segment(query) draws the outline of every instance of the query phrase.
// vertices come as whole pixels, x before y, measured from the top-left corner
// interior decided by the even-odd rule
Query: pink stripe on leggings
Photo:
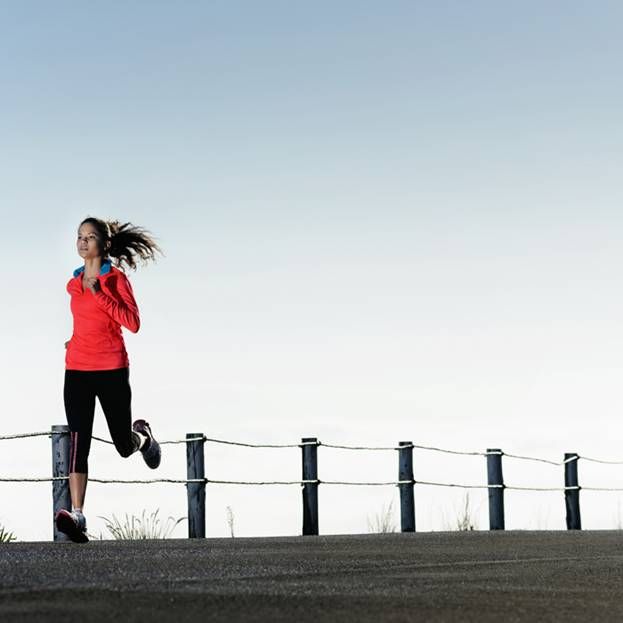
[[[70,473],[71,471],[75,472],[76,459],[77,451],[77,442],[78,432],[71,432],[71,447],[72,455],[70,463],[71,464],[70,469]]]

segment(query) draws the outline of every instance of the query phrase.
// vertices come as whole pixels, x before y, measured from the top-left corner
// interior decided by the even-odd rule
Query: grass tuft
[[[383,505],[380,513],[376,514],[373,520],[367,519],[369,532],[376,533],[392,533],[396,531],[396,526],[393,520],[393,499],[389,504],[387,508]]]
[[[0,543],[7,543],[12,541],[16,541],[16,537],[13,532],[8,531],[4,527],[0,525]]]
[[[470,507],[469,493],[466,493],[464,499],[464,504],[463,508],[461,512],[458,516],[456,522],[456,527],[458,531],[473,531],[475,527],[474,519]]]
[[[179,523],[187,518],[182,516],[177,520],[170,515],[163,524],[158,516],[159,508],[148,517],[144,516],[147,511],[143,510],[141,517],[125,514],[123,521],[119,519],[113,514],[111,518],[103,516],[97,516],[104,520],[106,527],[115,540],[132,540],[155,539],[163,539],[168,537]]]
[[[234,538],[234,514],[232,509],[229,505],[226,508],[227,517],[227,521],[230,531],[231,537]]]

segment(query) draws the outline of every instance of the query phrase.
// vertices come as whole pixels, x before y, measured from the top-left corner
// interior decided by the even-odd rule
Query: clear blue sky
[[[130,221],[154,232],[167,257],[130,275],[143,321],[139,334],[127,334],[135,417],[146,417],[161,438],[176,439],[191,431],[248,441],[291,442],[313,434],[328,442],[390,444],[405,439],[453,448],[482,449],[492,446],[559,459],[566,450],[617,459],[622,375],[621,216],[623,148],[620,26],[623,8],[619,2],[218,2],[0,2],[0,200],[4,278],[1,433],[41,430],[63,422],[64,343],[72,333],[66,282],[81,261],[74,248],[77,225],[88,215]],[[239,535],[299,533],[299,490],[211,487],[208,534],[227,535],[225,506],[233,506]],[[98,516],[160,507],[162,515],[185,515],[184,487],[91,484],[84,511],[96,531]],[[398,496],[393,489],[325,489],[321,490],[321,532],[365,532],[367,518]],[[47,484],[1,485],[0,520],[25,540],[50,537],[50,492]],[[299,454],[231,452],[208,446],[208,472],[215,478],[299,478]],[[559,494],[508,494],[510,527],[563,527],[565,509]],[[322,454],[321,479],[394,479],[396,458],[331,453]],[[1,442],[0,475],[49,475],[49,441]],[[417,479],[484,482],[484,463],[416,456]],[[422,529],[441,529],[460,503],[460,493],[420,489],[417,520]],[[94,443],[92,476],[152,477],[138,456],[124,460]],[[585,527],[614,527],[620,496],[584,493]],[[508,465],[507,478],[517,484],[561,484],[561,470]],[[617,486],[621,469],[582,465],[584,484]],[[185,477],[183,449],[170,447],[159,476]],[[486,496],[474,493],[482,529],[487,525]],[[31,523],[23,528],[16,509],[26,504],[34,510]],[[98,404],[95,435],[108,436]]]

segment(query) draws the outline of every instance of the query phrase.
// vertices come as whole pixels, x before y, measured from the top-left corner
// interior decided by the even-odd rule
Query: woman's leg
[[[67,420],[70,430],[70,451],[69,482],[71,498],[73,508],[83,509],[88,476],[88,457],[90,450],[95,404],[95,396],[91,371],[65,370],[64,395],[64,401]]]
[[[140,436],[132,430],[131,399],[132,395],[129,380],[129,367],[111,370],[99,371],[97,387],[97,395],[106,418],[111,437],[117,451],[123,457],[128,457],[139,449],[140,443]]]
[[[69,483],[72,506],[73,509],[83,509],[84,505],[85,492],[87,487],[88,473],[70,472],[69,477]]]
[[[131,403],[131,390],[129,382],[129,367],[104,372],[99,376],[97,395],[107,420],[108,425],[112,440],[119,454],[123,457],[127,457],[140,449],[145,462],[150,469],[156,469],[161,463],[161,451],[160,444],[155,440],[150,426],[145,420],[139,419],[132,424]]]

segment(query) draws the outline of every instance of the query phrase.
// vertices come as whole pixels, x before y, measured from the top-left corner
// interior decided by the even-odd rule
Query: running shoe
[[[161,450],[160,445],[154,438],[149,423],[142,419],[134,421],[133,426],[132,425],[133,430],[146,436],[147,440],[141,448],[140,450],[143,456],[145,462],[149,468],[154,469],[160,465],[161,459]]]
[[[90,541],[86,533],[86,520],[82,512],[70,511],[62,509],[57,512],[55,519],[57,530],[64,533],[73,541],[79,543],[84,543]]]

